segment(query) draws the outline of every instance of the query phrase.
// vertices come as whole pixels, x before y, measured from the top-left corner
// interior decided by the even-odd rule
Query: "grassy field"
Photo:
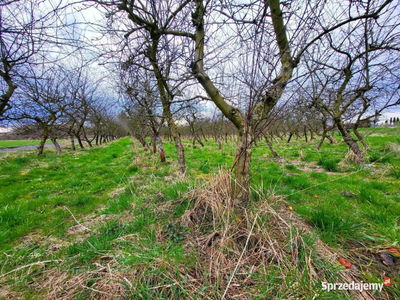
[[[34,146],[39,145],[40,141],[41,140],[0,140],[0,149],[5,148],[9,148],[25,146]],[[49,140],[45,142],[47,143],[45,144],[49,144],[52,142]]]
[[[185,150],[188,170],[186,176],[179,175],[173,143],[165,142],[167,163],[160,163],[157,156],[139,147],[137,153],[133,152],[131,139],[125,138],[99,147],[74,151],[66,150],[59,157],[49,148],[41,158],[29,151],[0,154],[0,298],[9,299],[158,299],[258,299],[369,299],[400,299],[399,260],[388,253],[389,248],[399,249],[400,232],[400,128],[376,128],[363,131],[372,150],[366,154],[370,167],[355,166],[345,159],[348,152],[344,144],[324,144],[319,152],[315,150],[317,139],[307,144],[302,140],[274,144],[282,160],[274,161],[264,141],[253,149],[251,205],[243,212],[236,212],[229,208],[228,186],[231,179],[226,172],[231,166],[235,152],[234,141],[228,141],[220,151],[215,141],[207,141],[204,148],[185,142]],[[322,282],[358,281],[380,283],[384,277],[392,278],[392,285],[370,295],[366,294],[322,290]],[[344,269],[336,260],[340,255],[353,263],[352,270]]]

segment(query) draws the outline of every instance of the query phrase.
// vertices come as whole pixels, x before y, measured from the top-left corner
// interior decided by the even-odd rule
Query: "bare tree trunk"
[[[272,144],[270,140],[266,134],[264,134],[264,137],[267,144],[274,158],[274,159],[278,159],[280,158],[276,151],[274,149]]]
[[[221,150],[221,142],[220,137],[218,134],[216,138],[217,139],[218,145],[218,149]]]
[[[360,164],[364,164],[365,162],[363,154],[361,149],[358,144],[356,140],[352,138],[352,136],[347,131],[341,119],[339,118],[334,118],[335,123],[337,126],[342,136],[344,141],[348,146],[350,150],[354,153],[356,161],[356,163]]]
[[[2,71],[2,77],[7,84],[8,86],[8,88],[6,92],[0,96],[0,116],[2,116],[10,106],[9,105],[8,103],[15,90],[17,87],[13,82],[8,72],[3,73]]]
[[[44,146],[48,137],[48,134],[46,133],[44,133],[40,142],[39,147],[38,145],[38,150],[37,155],[39,156],[43,154]]]
[[[322,135],[321,139],[316,148],[317,151],[319,151],[326,137],[327,137],[325,131],[322,133]]]
[[[311,128],[309,129],[310,133],[310,140],[311,140],[315,139],[314,132]]]
[[[86,134],[86,132],[84,128],[85,127],[82,127],[83,135],[85,140],[88,144],[90,148],[93,147],[91,142],[88,138]]]
[[[156,137],[156,135],[152,135],[151,141],[152,145],[153,150],[152,148],[152,150],[154,154],[157,152]]]
[[[73,151],[76,151],[75,143],[74,138],[75,137],[71,134],[70,136],[71,148]]]
[[[245,128],[238,131],[237,147],[236,154],[235,183],[232,188],[232,197],[236,204],[242,204],[243,206],[247,206],[249,200],[250,190],[250,176],[251,154],[251,144],[250,146],[251,139],[250,130]]]
[[[159,149],[160,158],[161,162],[165,162],[165,154],[163,146],[162,140],[159,134],[158,136],[157,134],[156,138]]]
[[[305,142],[308,143],[307,133],[307,129],[305,125],[304,128],[304,130]]]
[[[197,140],[202,147],[204,147],[204,145],[201,140],[199,136],[198,137],[197,133],[195,133],[194,140]]]
[[[294,133],[290,132],[287,142],[288,143],[290,143],[291,137],[292,139],[293,134]]]
[[[176,125],[173,119],[172,114],[170,110],[170,103],[165,103],[164,101],[163,106],[163,114],[166,120],[170,130],[177,151],[178,157],[178,162],[180,171],[183,175],[185,173],[186,169],[184,150],[178,130]]]
[[[332,130],[331,132],[331,136],[328,135],[327,138],[330,140],[331,144],[337,144],[337,142],[335,138],[335,130]]]
[[[79,134],[75,134],[75,136],[81,149],[84,149],[84,147],[81,139]]]
[[[58,142],[57,143],[57,139],[53,137],[50,137],[51,140],[56,149],[57,153],[57,155],[60,155],[62,152],[62,150]]]
[[[358,131],[358,130],[357,126],[354,126],[353,131],[359,141],[360,141],[364,148],[365,149],[368,151],[370,150],[370,148],[363,138],[361,134]]]
[[[206,143],[208,141],[206,137],[202,128],[200,128],[203,138],[205,141]]]

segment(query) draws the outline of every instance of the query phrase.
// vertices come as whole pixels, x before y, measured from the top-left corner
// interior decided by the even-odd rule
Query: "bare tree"
[[[236,9],[225,14],[232,20],[241,25],[241,30],[250,34],[237,33],[243,37],[240,41],[260,42],[253,48],[252,57],[261,57],[253,54],[265,52],[261,46],[267,46],[272,41],[277,44],[279,51],[279,66],[277,60],[269,62],[270,66],[275,73],[274,79],[267,78],[262,85],[257,85],[255,79],[251,82],[250,87],[256,87],[253,93],[249,93],[249,101],[245,111],[238,106],[231,105],[223,96],[211,78],[205,70],[204,65],[206,61],[205,53],[206,29],[206,9],[202,0],[195,0],[195,9],[193,15],[193,23],[196,28],[195,39],[195,52],[192,69],[197,79],[212,100],[221,111],[236,127],[238,131],[238,141],[237,146],[235,180],[232,195],[236,202],[246,205],[249,199],[250,181],[251,145],[254,141],[254,133],[261,120],[265,119],[278,102],[299,64],[302,57],[309,47],[317,42],[326,35],[343,26],[361,19],[376,18],[391,1],[379,3],[368,11],[345,19],[333,18],[333,24],[324,25],[321,17],[324,7],[322,2],[317,2],[300,10],[301,15],[282,11],[282,4],[277,0],[273,0],[254,3],[236,4]],[[289,41],[287,23],[285,26],[284,19],[289,22],[290,18],[298,20],[298,24],[289,23],[289,28],[295,26],[294,30],[290,30],[291,36]],[[287,10],[296,9],[295,3],[284,5]],[[256,59],[253,63],[262,67],[262,59]],[[311,31],[313,27],[317,29],[321,28],[320,32]],[[209,15],[210,8],[209,1],[206,1]],[[224,3],[225,7],[232,8],[228,3]],[[242,17],[240,19],[234,18],[235,14]],[[255,16],[250,21],[246,16]],[[257,71],[257,66],[249,69]],[[296,54],[291,54],[295,50]]]
[[[391,7],[384,11],[379,19],[363,19],[353,23],[349,34],[349,28],[341,28],[335,35],[331,34],[326,35],[325,39],[329,47],[314,48],[307,56],[307,63],[311,78],[311,84],[300,87],[310,96],[316,106],[330,116],[341,134],[343,139],[355,156],[356,162],[361,164],[365,163],[363,153],[357,141],[361,142],[365,149],[370,149],[357,130],[361,121],[372,118],[377,114],[391,106],[400,104],[398,97],[392,98],[398,91],[398,85],[388,84],[392,80],[400,77],[395,63],[399,58],[400,46],[398,42],[399,32],[399,24],[393,22],[393,18],[398,18],[398,13],[395,7]],[[374,8],[372,0],[357,4],[358,10],[364,10],[366,15]],[[351,135],[346,125],[345,116],[349,119],[348,124],[352,123],[356,139]],[[376,95],[376,91],[380,91],[381,97]],[[390,93],[392,97],[382,97]]]
[[[62,119],[65,109],[68,105],[68,88],[67,86],[69,81],[68,74],[62,68],[37,68],[35,69],[31,68],[29,77],[26,77],[24,81],[21,81],[21,88],[18,92],[18,100],[16,100],[13,107],[6,112],[5,119],[27,123],[35,123],[42,133],[41,141],[38,150],[38,155],[42,154],[47,139],[51,140],[57,150],[57,154],[61,154],[61,148],[57,141],[58,136],[63,126],[60,121]]]
[[[50,35],[47,31],[52,28],[57,19],[54,12],[58,9],[58,6],[50,10],[43,1],[35,0],[22,0],[20,1],[4,1],[0,3],[0,76],[1,80],[0,85],[0,117],[4,114],[6,110],[11,107],[10,101],[17,87],[21,76],[23,77],[27,67],[34,62],[33,57],[42,51],[43,46],[49,40]]]
[[[120,27],[126,28],[124,35],[123,49],[130,48],[124,63],[126,65],[136,65],[151,71],[156,81],[159,95],[162,104],[163,116],[171,132],[178,155],[179,168],[181,173],[185,173],[186,169],[184,150],[176,123],[173,117],[173,107],[176,99],[183,96],[184,87],[183,85],[186,81],[186,76],[181,76],[182,65],[186,64],[182,58],[182,52],[187,51],[184,45],[188,44],[184,38],[188,36],[188,33],[176,29],[178,25],[188,27],[189,25],[185,23],[187,11],[186,7],[190,4],[191,0],[186,0],[182,2],[173,0],[163,1],[149,0],[138,3],[131,1],[106,1],[96,0],[95,2],[107,9],[110,20]],[[114,35],[121,31],[114,30]]]
[[[125,110],[128,115],[132,115],[132,108],[143,115],[140,118],[144,120],[142,126],[149,127],[152,133],[152,141],[153,151],[155,154],[157,150],[156,144],[157,142],[161,162],[165,162],[165,152],[160,132],[164,123],[164,115],[162,114],[162,110],[160,98],[158,91],[157,84],[150,72],[141,68],[130,66],[126,66],[121,72],[121,80],[123,89],[122,92],[127,96],[124,104]],[[143,138],[140,138],[142,144],[144,144]]]

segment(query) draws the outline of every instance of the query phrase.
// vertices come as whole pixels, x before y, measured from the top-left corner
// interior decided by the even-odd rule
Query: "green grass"
[[[0,140],[0,148],[7,148],[25,146],[34,146],[39,145],[40,141],[41,140]],[[45,144],[51,144],[51,141],[49,140],[45,142],[47,143]]]
[[[220,171],[230,169],[235,155],[234,141],[227,141],[219,151],[217,142],[210,140],[203,147],[184,142],[187,170],[184,178],[179,173],[173,143],[165,141],[166,163],[159,162],[158,156],[140,148],[138,154],[133,153],[131,142],[128,137],[96,148],[73,151],[67,149],[59,156],[49,149],[39,158],[31,151],[0,153],[0,274],[40,261],[57,260],[47,267],[59,267],[70,277],[96,271],[100,266],[117,265],[120,270],[136,270],[135,276],[125,275],[133,285],[129,295],[130,299],[184,299],[190,295],[201,300],[206,295],[219,298],[224,285],[211,280],[209,270],[205,269],[198,274],[190,274],[194,269],[198,270],[198,258],[194,249],[188,247],[188,236],[210,235],[214,230],[212,224],[204,229],[193,229],[182,226],[179,220],[193,205],[196,193],[188,194]],[[282,267],[266,260],[265,270],[247,274],[259,291],[250,299],[284,299],[319,293],[321,299],[350,299],[340,292],[328,294],[322,291],[318,282],[310,283],[310,275],[303,267],[310,256],[331,277],[335,267],[320,259],[313,248],[317,236],[330,247],[352,255],[351,245],[356,241],[368,249],[379,249],[400,244],[400,201],[399,186],[400,154],[392,144],[400,144],[398,128],[377,128],[361,130],[372,149],[366,158],[375,164],[373,168],[365,168],[342,162],[348,150],[343,143],[332,145],[324,143],[319,152],[315,150],[318,139],[307,144],[302,140],[274,144],[279,155],[285,159],[283,163],[273,160],[266,145],[260,142],[258,147],[253,149],[251,182],[253,189],[250,208],[256,211],[271,194],[281,200],[270,205],[290,204],[297,215],[313,227],[314,234],[302,236],[304,249],[299,249],[299,267],[285,272],[286,279],[282,279]],[[46,289],[37,288],[46,277],[43,267],[35,265],[12,274],[18,275],[0,279],[0,285],[8,286],[15,293],[26,299],[45,298]],[[195,292],[190,289],[191,277],[196,275],[204,281],[204,286]],[[365,269],[364,281],[382,279],[376,270]],[[399,284],[399,277],[393,277],[393,287],[387,289],[395,298],[400,296],[396,290]],[[74,297],[81,300],[89,297],[89,290],[82,290]],[[95,276],[86,280],[89,287],[95,287],[100,278]],[[294,282],[300,284],[297,289],[286,289]],[[268,224],[269,218],[261,215],[259,219]],[[188,275],[183,276],[181,270],[186,270]]]

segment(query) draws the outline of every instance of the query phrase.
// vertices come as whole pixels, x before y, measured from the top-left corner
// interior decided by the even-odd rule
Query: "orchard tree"
[[[255,129],[276,105],[308,48],[318,42],[326,35],[333,32],[343,26],[351,24],[356,21],[372,18],[378,18],[380,13],[388,6],[391,1],[376,4],[366,12],[361,13],[353,12],[352,3],[348,4],[349,17],[328,16],[327,4],[321,1],[316,1],[307,6],[297,7],[295,1],[283,4],[278,0],[243,3],[232,5],[223,1],[221,7],[213,11],[209,1],[195,0],[195,8],[192,15],[195,28],[195,52],[192,64],[192,72],[212,100],[225,116],[234,124],[238,131],[236,159],[235,184],[233,185],[232,196],[237,202],[246,205],[249,199],[250,181],[251,146],[254,139],[253,133]],[[206,22],[219,18],[211,15],[223,11],[226,7],[227,11],[223,16],[229,16],[228,19],[240,25],[237,34],[242,42],[253,43],[254,50],[250,54],[256,60],[248,59],[249,62],[256,65],[249,67],[250,71],[261,74],[271,71],[263,83],[259,84],[256,76],[250,85],[250,89],[248,105],[232,105],[223,96],[214,81],[206,71],[204,66],[207,58],[205,50],[206,32],[212,26]],[[275,52],[271,45],[272,43],[278,46],[277,60],[269,61]],[[221,25],[229,22],[221,19]],[[330,20],[324,24],[323,18]],[[266,67],[261,63],[267,60]],[[286,10],[282,12],[282,6]],[[246,111],[240,108],[246,107]]]
[[[61,154],[62,151],[57,139],[63,125],[61,121],[63,118],[65,108],[69,105],[68,100],[68,92],[69,74],[62,69],[57,67],[51,68],[46,68],[42,65],[40,68],[30,68],[30,76],[21,82],[17,97],[12,108],[6,111],[4,116],[6,120],[18,121],[24,124],[35,124],[41,132],[42,137],[38,149],[38,155],[42,155],[47,138],[51,140],[57,150],[57,154]]]
[[[61,29],[64,25],[59,22],[59,12],[62,1],[53,2],[49,1],[53,5],[40,0],[22,0],[18,1],[1,1],[0,4],[0,116],[13,106],[11,99],[20,82],[27,74],[30,65],[35,64],[37,59],[41,59],[46,56],[44,48],[51,41],[52,45],[56,48],[56,43],[61,42],[61,37],[57,42],[52,32],[56,28]]]
[[[185,174],[186,168],[184,150],[176,123],[173,117],[173,110],[174,102],[179,98],[184,96],[184,88],[188,76],[184,71],[185,61],[182,55],[188,51],[188,43],[185,38],[193,35],[184,31],[175,29],[179,27],[186,29],[190,26],[187,16],[189,12],[186,7],[190,4],[191,0],[180,1],[172,0],[161,1],[155,0],[150,0],[138,2],[132,1],[110,1],[94,0],[95,3],[99,4],[106,10],[109,17],[109,23],[115,26],[113,30],[109,30],[118,41],[122,40],[121,47],[123,57],[122,60],[125,66],[135,65],[151,71],[156,82],[160,101],[162,106],[162,115],[170,130],[177,152],[180,172]],[[120,28],[123,28],[123,37],[119,36]]]
[[[313,101],[316,106],[330,116],[350,150],[354,153],[356,162],[361,164],[365,163],[363,153],[357,141],[361,142],[365,149],[370,149],[357,129],[361,123],[373,118],[388,108],[400,104],[398,97],[388,97],[388,95],[398,94],[399,89],[397,81],[400,74],[395,62],[400,59],[399,25],[395,20],[399,18],[397,8],[393,6],[382,12],[380,18],[365,19],[359,20],[331,34],[327,34],[324,38],[328,47],[312,47],[307,55],[307,65],[310,72],[310,84],[299,86]],[[374,1],[356,4],[357,9],[367,14],[374,9]],[[347,123],[352,125],[356,139],[348,132],[344,117],[350,119]]]
[[[160,98],[158,91],[157,84],[152,75],[149,71],[139,67],[123,65],[121,72],[122,92],[125,96],[123,106],[128,117],[131,117],[133,122],[139,121],[140,120],[133,121],[138,118],[143,120],[141,127],[142,126],[151,130],[152,134],[152,141],[153,153],[157,153],[157,144],[161,162],[165,162],[165,152],[160,132],[164,123],[164,115],[162,114],[162,110]],[[143,135],[135,133],[142,145],[146,145]],[[134,131],[137,131],[141,129],[134,130],[130,125],[129,128],[132,136]],[[134,110],[142,116],[135,116]],[[125,120],[125,124],[129,124],[130,120]]]

